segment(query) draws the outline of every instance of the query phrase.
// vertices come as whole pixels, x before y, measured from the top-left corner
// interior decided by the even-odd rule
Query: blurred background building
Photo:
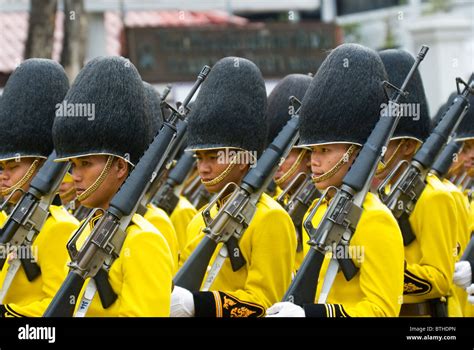
[[[168,82],[174,86],[170,94],[170,100],[182,100],[203,64],[212,64],[223,56],[236,55],[249,58],[259,66],[266,80],[268,93],[280,78],[289,73],[315,73],[328,51],[342,42],[356,42],[378,50],[386,48],[403,48],[415,55],[421,44],[428,44],[431,49],[421,68],[432,115],[455,88],[455,77],[467,79],[474,70],[474,0],[201,0],[0,0],[0,89],[18,64],[27,57],[51,57],[62,62],[72,80],[86,61],[99,55],[122,55],[128,57],[138,68],[144,80],[154,84],[161,92]]]

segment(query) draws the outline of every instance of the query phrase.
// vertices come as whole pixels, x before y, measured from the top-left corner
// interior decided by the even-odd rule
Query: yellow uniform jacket
[[[0,227],[3,227],[3,225],[7,218],[7,214],[3,211],[0,211]]]
[[[466,247],[470,237],[470,208],[468,199],[457,187],[448,180],[444,178],[443,183],[451,194],[456,203],[456,220],[459,231],[457,237],[455,255],[458,262],[463,252]],[[448,301],[448,316],[453,317],[459,317],[463,315],[463,311],[467,302],[467,294],[465,290],[453,284]]]
[[[291,219],[281,206],[264,193],[258,202],[256,212],[249,226],[239,242],[241,252],[246,261],[245,266],[234,272],[229,259],[225,261],[209,292],[194,292],[195,316],[222,317],[257,317],[264,316],[266,308],[281,300],[291,281],[296,248],[296,235]],[[205,225],[200,211],[188,225],[188,237],[195,237],[186,248],[183,255],[183,261],[189,256],[204,236],[202,230]],[[219,243],[215,257],[221,246]],[[214,262],[214,257],[210,263]]]
[[[298,252],[297,250],[295,257],[295,268],[294,266],[295,273],[298,270],[304,258],[305,253],[304,249]],[[272,198],[276,200],[283,192],[283,191],[280,186],[276,186],[275,190],[275,194]],[[288,203],[289,197],[287,194],[284,199],[285,207]],[[305,242],[305,238],[307,237],[303,237],[302,243],[304,244]],[[300,230],[304,229],[301,227],[299,227],[299,231]]]
[[[166,212],[150,203],[147,207],[147,211],[143,217],[148,221],[163,235],[167,242],[169,246],[173,259],[174,267],[173,272],[176,272],[178,261],[178,244],[177,235],[174,226]]]
[[[474,201],[472,201],[468,204],[470,204],[470,226],[469,230],[472,236],[472,232],[474,232]],[[467,199],[467,196],[466,197]]]
[[[176,207],[171,214],[170,218],[176,231],[178,243],[178,253],[181,253],[184,249],[188,242],[187,237],[187,227],[189,223],[197,213],[196,209],[184,196],[180,196],[180,198]]]
[[[413,303],[422,302],[434,298],[439,298],[448,295],[453,283],[454,266],[456,258],[456,246],[459,230],[458,228],[456,202],[443,183],[435,176],[430,174],[427,178],[427,184],[414,209],[409,219],[411,226],[416,238],[412,243],[405,247],[405,257],[407,264],[405,272],[404,297],[404,303]]]
[[[119,256],[112,264],[108,276],[111,287],[118,296],[116,301],[107,309],[103,308],[97,292],[85,316],[92,317],[122,316],[129,317],[167,317],[170,313],[170,307],[173,271],[174,265],[169,247],[165,239],[157,229],[140,215],[135,214],[126,232],[126,237]],[[93,219],[78,241],[78,248],[82,245],[90,232],[95,220]],[[85,289],[83,287],[80,298]]]
[[[66,247],[66,245],[72,233],[78,227],[79,222],[62,207],[52,205],[50,208],[50,214],[43,227],[32,245],[32,252],[41,270],[41,275],[29,283],[22,266],[18,271],[4,300],[4,306],[8,316],[19,317],[23,316],[32,317],[41,317],[62,283],[66,276],[65,271],[65,267],[69,257]],[[0,284],[2,284],[6,274],[8,266],[8,262],[6,262],[0,276]]]
[[[469,236],[471,240],[471,238],[474,231],[474,202],[472,199],[468,198],[468,192],[465,193],[465,198],[466,198],[471,201],[470,202],[469,225]],[[467,295],[463,302],[460,298],[461,303],[461,307],[463,305],[462,303],[464,302],[464,306],[463,313],[465,317],[474,317],[474,305],[471,304],[467,302]],[[461,252],[462,256],[463,252]],[[463,294],[466,295],[467,293]],[[474,268],[473,271],[474,273]]]
[[[350,242],[349,256],[359,269],[358,273],[348,282],[341,271],[338,272],[325,304],[311,304],[303,306],[308,317],[397,317],[400,311],[403,291],[403,282],[404,260],[402,236],[397,222],[391,213],[374,194],[368,193],[364,202],[362,215]],[[327,253],[321,271],[315,301],[319,299],[320,290],[331,256]],[[328,206],[326,201],[319,208],[312,220],[314,227],[318,225]],[[311,248],[304,243],[305,254]]]
[[[280,186],[276,186],[275,188],[275,192],[273,196],[273,200],[274,199],[276,200],[283,192],[282,188]]]
[[[462,192],[462,191],[448,180],[444,178],[443,184],[447,189],[452,196],[455,201],[456,205],[457,214],[457,220],[456,220],[459,231],[457,237],[455,255],[459,259],[467,245],[469,241],[471,234],[471,225],[472,225],[470,216],[471,208],[468,199]]]

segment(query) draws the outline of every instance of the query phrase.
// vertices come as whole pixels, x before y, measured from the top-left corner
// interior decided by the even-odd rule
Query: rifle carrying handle
[[[187,289],[191,291],[199,291],[207,269],[210,260],[217,246],[217,243],[206,235],[205,235],[200,243],[173,279],[174,285],[176,285]]]
[[[310,249],[303,261],[300,267],[299,271],[303,271],[306,273],[297,273],[289,288],[283,297],[283,301],[289,301],[301,306],[305,304],[310,304],[314,303],[318,279],[325,255],[316,249]]]

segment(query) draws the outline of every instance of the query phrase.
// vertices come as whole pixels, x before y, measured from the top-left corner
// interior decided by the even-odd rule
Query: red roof
[[[247,24],[248,20],[244,18],[227,14],[226,12],[216,10],[203,12],[185,11],[179,11],[130,11],[125,14],[124,22],[127,27],[170,27],[220,25],[234,25],[241,26]],[[12,72],[23,59],[24,46],[27,38],[29,12],[0,12],[0,72],[7,73]],[[120,55],[121,51],[120,40],[120,35],[123,25],[119,12],[104,12],[104,20],[106,35],[106,53],[109,55]],[[59,60],[62,48],[63,28],[63,20],[64,16],[62,12],[57,12],[55,27],[53,54],[53,59]]]

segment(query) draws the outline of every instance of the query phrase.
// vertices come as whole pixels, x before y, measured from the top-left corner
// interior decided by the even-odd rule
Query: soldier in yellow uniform
[[[266,119],[269,125],[269,132],[267,138],[267,145],[272,142],[291,117],[295,112],[289,102],[290,97],[294,96],[301,102],[312,79],[309,75],[297,74],[291,74],[282,79],[275,87],[269,95],[266,115]],[[275,200],[280,193],[288,188],[295,178],[299,177],[288,190],[287,197],[293,194],[296,189],[302,184],[305,178],[299,176],[303,173],[309,176],[310,172],[310,149],[294,147],[279,168],[274,177],[274,181],[277,186]],[[295,270],[298,269],[304,257],[303,252],[303,244],[301,234],[302,227],[294,227],[298,234],[298,241],[295,265]]]
[[[271,143],[288,121],[296,112],[289,102],[290,97],[294,96],[301,102],[312,79],[309,75],[297,74],[290,74],[284,78],[277,84],[268,97],[268,104],[266,114],[266,119],[269,125],[269,130],[267,138],[267,144]],[[295,176],[302,172],[306,173],[310,173],[310,153],[307,149],[294,147],[279,168],[274,177],[275,184],[285,190],[295,177]]]
[[[446,300],[452,288],[452,282],[456,250],[456,244],[459,232],[456,202],[448,189],[436,176],[430,174],[427,178],[425,188],[408,220],[417,239],[405,246],[405,254],[406,266],[404,277],[404,302],[401,312],[401,316],[437,316],[446,315]],[[408,97],[400,99],[401,107],[412,107],[412,113],[403,113],[399,124],[389,144],[384,157],[384,166],[376,175],[382,180],[402,160],[410,161],[418,148],[429,134],[429,112],[421,76],[417,72],[407,87]],[[387,50],[380,53],[391,82],[397,86],[400,86],[415,60],[409,53],[401,50]],[[410,111],[406,108],[401,110]]]
[[[333,50],[322,64],[315,76],[302,102],[300,126],[300,146],[312,147],[311,160],[311,168],[316,186],[321,192],[331,186],[339,187],[360,148],[364,144],[379,118],[382,104],[387,102],[382,86],[382,81],[386,80],[386,74],[379,56],[375,51],[356,44],[344,44]],[[301,307],[289,302],[278,303],[267,310],[268,317],[383,317],[394,317],[399,315],[403,286],[403,273],[404,263],[402,237],[396,221],[391,213],[374,194],[369,192],[363,204],[363,212],[350,242],[349,248],[343,252],[359,269],[356,275],[348,281],[340,270],[336,276],[325,303],[307,304]],[[328,206],[326,200],[318,209],[312,221],[314,228],[318,225]],[[327,254],[323,263],[320,278],[324,278],[331,255]],[[316,300],[319,300],[320,291],[316,290]],[[305,252],[310,247],[305,244]]]
[[[62,205],[71,210],[75,209],[76,193],[72,176],[70,172],[67,172],[61,184],[60,185],[58,194],[60,198]]]
[[[451,183],[456,184],[458,180],[462,180],[464,176],[467,176],[466,171],[464,164],[465,160],[469,161],[468,149],[461,148],[457,155],[453,157],[453,161],[446,176],[450,181]],[[432,129],[438,124],[441,118],[457,96],[457,92],[453,92],[449,97],[446,103],[440,107],[435,115],[432,119],[431,123]],[[461,128],[461,124],[456,130],[457,133],[466,126],[462,127]],[[463,119],[465,125],[467,115]],[[461,188],[462,183],[457,187]]]
[[[266,105],[266,95],[264,81],[258,68],[251,61],[236,57],[228,57],[222,59],[215,64],[206,80],[203,84],[189,117],[188,150],[195,152],[199,174],[202,182],[210,193],[216,193],[232,182],[239,184],[249,168],[249,159],[253,162],[263,149],[267,132],[267,127],[264,117]],[[246,317],[256,317],[263,316],[267,307],[281,299],[290,283],[296,253],[296,234],[290,218],[283,208],[267,195],[263,194],[257,204],[256,213],[239,243],[241,253],[247,263],[235,272],[227,258],[209,291],[191,291],[175,286],[172,295],[171,316]],[[190,242],[182,255],[183,261],[188,257],[203,238],[204,223],[201,210],[188,225],[188,235]],[[232,151],[240,151],[242,156],[239,162]],[[210,214],[215,215],[216,211],[215,206]],[[244,156],[245,152],[252,158]]]
[[[474,99],[472,95],[469,95],[470,107],[457,129],[456,140],[463,143],[461,151],[459,154],[459,160],[462,161],[463,167],[470,178],[474,173]],[[455,270],[453,279],[456,286],[456,290],[464,316],[470,317],[474,316],[474,306],[468,303],[468,297],[466,289],[472,284],[472,267],[473,263],[468,261],[457,261],[455,265]],[[472,198],[471,188],[467,188],[463,194],[464,200],[468,202],[469,206],[469,210],[468,223],[463,235],[458,240],[459,244],[458,259],[462,256],[467,245],[472,237],[472,233],[474,230],[474,205]]]
[[[86,208],[80,205],[80,203],[77,199],[76,189],[75,188],[73,178],[70,172],[67,172],[64,178],[62,183],[60,185],[58,194],[60,198],[63,207],[74,216],[77,220],[82,221],[90,214],[91,210],[90,208]]]
[[[442,181],[456,202],[458,232],[455,255],[457,262],[461,257],[463,252],[468,242],[470,235],[472,222],[470,210],[471,210],[468,198],[461,190],[461,188],[456,186],[451,181],[465,172],[464,163],[467,153],[468,148],[463,152],[458,152],[458,154],[452,155],[453,161],[447,174],[443,177]],[[462,272],[455,269],[463,264],[455,263],[454,280],[455,283],[448,299],[448,316],[453,317],[463,316],[465,305],[467,302],[467,295],[464,288],[456,285],[457,272]],[[437,125],[440,119],[446,111],[447,107],[451,105],[458,93],[453,93],[449,98],[447,103],[440,107],[438,111],[432,120],[432,130]],[[461,128],[459,126],[456,131],[460,132],[465,126]],[[464,118],[468,118],[467,114]]]
[[[0,227],[2,227],[7,218],[7,214],[3,211],[0,211]]]
[[[0,113],[0,159],[3,170],[1,188],[2,195],[6,197],[17,189],[28,190],[30,182],[53,149],[53,144],[51,132],[57,106],[63,99],[69,87],[69,83],[63,68],[55,61],[43,59],[29,59],[20,64],[10,77],[5,88],[1,102]],[[64,267],[68,258],[66,244],[71,234],[78,226],[79,222],[62,207],[51,205],[49,209],[50,215],[32,245],[31,252],[34,255],[30,258],[39,266],[41,273],[30,282],[21,266],[17,272],[0,307],[2,317],[10,316],[15,317],[41,317],[65,277]],[[0,277],[0,289],[4,284],[10,262],[5,262]],[[9,200],[14,204],[21,198],[21,194],[17,191]]]
[[[187,236],[186,234],[187,228],[192,219],[198,212],[196,208],[191,204],[187,198],[182,195],[181,194],[178,203],[176,207],[173,211],[170,216],[171,222],[172,222],[176,232],[178,243],[178,249],[179,255],[184,250],[187,244]]]
[[[86,102],[94,106],[94,116],[89,118],[77,117],[56,117],[53,128],[53,138],[59,161],[70,161],[72,165],[72,172],[79,202],[86,207],[107,209],[111,200],[125,180],[147,147],[149,139],[149,120],[145,115],[144,87],[136,68],[127,60],[121,57],[100,57],[92,60],[81,70],[65,99],[71,105]],[[106,309],[102,305],[97,292],[85,316],[168,316],[170,309],[170,296],[173,270],[174,266],[170,249],[165,239],[158,230],[140,215],[135,214],[126,232],[126,237],[118,258],[112,263],[108,276],[111,287],[117,295],[115,302]],[[92,220],[78,241],[79,247],[84,240],[97,220]]]
[[[179,250],[176,230],[175,229],[171,220],[167,213],[163,210],[150,203],[149,202],[144,218],[157,228],[160,233],[164,236],[170,248],[175,266],[173,273],[176,272],[178,264],[178,256]],[[149,142],[151,143],[163,124],[163,119],[160,105],[161,101],[156,90],[149,83],[143,82],[144,87],[146,106],[146,116],[149,120],[150,125],[149,132]]]

